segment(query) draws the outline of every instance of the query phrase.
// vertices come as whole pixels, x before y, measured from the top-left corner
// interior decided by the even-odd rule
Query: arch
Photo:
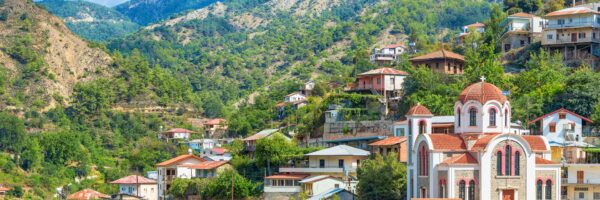
[[[517,135],[508,133],[503,133],[505,134],[501,134],[497,135],[490,140],[486,146],[485,149],[495,149],[501,146],[504,147],[504,144],[500,144],[507,141],[508,140],[512,141],[519,145],[523,151],[521,156],[527,157],[532,154],[534,153],[530,146],[528,142],[526,141],[521,137]],[[489,155],[497,152],[495,151],[488,151],[483,155],[486,156],[491,156],[493,155]],[[543,137],[542,137],[546,142],[547,144],[547,140]]]
[[[419,120],[417,124],[418,128],[419,134],[425,134],[427,130],[426,131],[427,127],[427,121],[424,119],[420,119],[422,120]]]
[[[497,118],[497,108],[492,106],[488,111],[489,117],[489,126],[491,127],[495,127],[497,123],[496,124]]]
[[[536,199],[540,200],[541,199],[543,198],[542,189],[543,191],[543,181],[540,179],[539,178],[536,182]]]
[[[508,117],[508,108],[505,108],[504,113],[504,125],[505,127],[509,127],[509,125],[507,124],[509,124],[508,120],[509,122]]]
[[[512,146],[507,144],[504,148],[505,148],[505,160],[504,167],[505,169],[504,174],[508,176],[508,175],[512,175],[512,148],[513,150]]]
[[[514,164],[513,171],[513,175],[516,176],[520,176],[520,166],[521,160],[520,162],[521,155],[521,151],[519,150],[515,150],[514,153],[514,159],[513,166]]]
[[[468,194],[468,199],[473,200],[475,199],[475,186],[476,184],[474,180],[470,180],[468,186],[469,189]]]
[[[547,180],[545,186],[545,199],[550,200],[552,199],[552,186],[553,184],[551,180]]]
[[[478,111],[477,108],[473,107],[469,108],[469,126],[477,126],[477,115]]]
[[[461,180],[459,183],[459,198],[463,200],[467,199],[466,198],[466,189],[465,185],[466,187],[466,182],[465,180]]]
[[[458,107],[456,112],[457,114],[457,119],[458,127],[462,126],[461,125],[461,117],[462,119],[461,114],[461,109],[459,108]]]
[[[429,154],[425,144],[421,143],[421,144],[419,147],[419,158],[418,162],[419,164],[418,171],[420,176],[428,176],[428,172],[429,166],[428,167]]]
[[[497,175],[501,175],[505,174],[503,172],[503,155],[502,151],[497,151],[496,156],[496,171]]]

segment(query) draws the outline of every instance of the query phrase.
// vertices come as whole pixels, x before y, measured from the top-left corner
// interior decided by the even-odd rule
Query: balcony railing
[[[550,23],[545,26],[545,28],[553,29],[568,28],[588,27],[600,27],[600,24],[596,23],[594,23],[594,20],[580,20],[582,21],[566,22],[562,24],[554,23]]]
[[[300,173],[344,173],[345,171],[352,172],[356,172],[357,168],[353,167],[347,167],[341,168],[338,166],[327,166],[327,165],[323,167],[316,166],[302,165],[295,165],[297,166],[280,167],[279,170],[281,172],[286,172],[293,173],[291,172]]]

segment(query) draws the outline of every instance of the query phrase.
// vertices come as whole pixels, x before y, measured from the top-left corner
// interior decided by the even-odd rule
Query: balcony
[[[301,186],[265,186],[264,188],[264,192],[267,193],[300,193],[302,190]]]
[[[563,178],[561,181],[561,184],[565,186],[568,185],[600,185],[600,180],[592,178],[586,179],[576,179],[568,180],[567,178]]]
[[[351,173],[357,172],[355,167],[351,167],[341,168],[337,165],[333,166],[329,166],[327,165],[323,167],[304,165],[297,165],[295,166],[288,166],[280,167],[279,170],[280,172],[297,173],[342,173],[346,170]]]
[[[594,23],[593,19],[587,18],[589,19],[579,20],[575,20],[571,22],[566,21],[564,22],[559,24],[558,21],[552,21],[545,26],[544,28],[549,29],[557,29],[574,28],[593,27],[600,27],[600,23]]]

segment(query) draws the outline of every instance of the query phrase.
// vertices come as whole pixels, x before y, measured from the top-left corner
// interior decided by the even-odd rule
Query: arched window
[[[428,174],[428,153],[426,149],[425,145],[421,145],[421,147],[419,151],[419,175],[422,176],[427,176]]]
[[[489,126],[496,126],[496,113],[497,115],[496,109],[492,108],[489,111]]]
[[[421,121],[418,123],[419,129],[419,134],[425,134],[426,130],[426,123],[425,121]]]
[[[503,175],[502,170],[502,153],[503,152],[499,151],[497,153],[497,161],[496,165],[497,171],[497,175]]]
[[[461,125],[461,117],[462,119],[461,114],[461,110],[459,109],[457,109],[457,116],[458,122],[457,120],[458,123],[459,128]]]
[[[505,148],[505,161],[504,165],[505,169],[505,175],[509,176],[509,175],[513,174],[511,172],[511,166],[512,160],[511,156],[512,150],[511,146],[507,145]]]
[[[538,200],[542,200],[543,195],[542,194],[542,186],[543,188],[542,184],[543,184],[542,180],[538,180],[536,186],[536,199]]]
[[[508,127],[508,122],[509,124],[508,120],[509,122],[508,117],[508,109],[505,109],[504,116],[504,123],[505,127]]]
[[[463,200],[467,199],[464,197],[466,197],[465,194],[466,194],[465,191],[466,187],[465,189],[465,184],[466,184],[464,180],[461,180],[459,184],[459,198]]]
[[[477,126],[477,109],[475,108],[471,108],[469,111],[469,126]]]
[[[418,151],[418,158],[417,156],[418,162],[417,161],[418,165],[418,174],[421,175],[422,175],[423,165],[422,167],[423,157],[423,153],[422,148],[419,148]]]
[[[446,198],[446,180],[440,180],[440,187],[439,194],[440,192],[439,197],[442,198]]]
[[[545,198],[547,200],[551,200],[552,198],[552,182],[551,180],[547,180],[546,182],[545,195],[546,193]]]
[[[520,174],[520,153],[521,155],[520,151],[516,151],[514,157],[514,166],[515,164],[514,174],[515,176],[519,176]]]
[[[469,183],[469,198],[467,199],[471,200],[474,200],[475,198],[475,181],[473,180],[472,179]]]

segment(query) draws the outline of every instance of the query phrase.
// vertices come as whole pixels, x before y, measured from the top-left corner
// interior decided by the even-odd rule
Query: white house
[[[146,178],[142,176],[134,175],[130,175],[111,182],[113,184],[118,184],[119,188],[119,194],[125,194],[134,196],[139,197],[142,199],[153,200],[158,200],[158,193],[157,182],[154,180]]]
[[[328,175],[318,175],[310,176],[309,174],[295,173],[283,173],[265,177],[265,185],[264,189],[265,199],[290,199],[290,197],[298,197],[299,193],[304,193],[311,197],[315,197],[327,195],[327,192],[334,189],[342,189],[347,188],[346,183],[341,179]]]
[[[562,108],[559,109],[530,121],[529,124],[537,124],[539,127],[534,134],[540,134],[546,137],[552,146],[563,146],[563,143],[572,144],[581,143],[583,140],[583,129],[593,122],[589,119],[566,109]]]
[[[211,149],[218,146],[217,142],[215,140],[211,139],[195,139],[188,142],[187,143],[190,149],[200,152],[202,152],[208,149]]]
[[[189,137],[190,139],[192,133],[194,133],[193,131],[182,128],[174,128],[172,129],[171,129],[162,133],[162,138],[165,139],[169,140],[172,139],[178,139],[189,140]]]
[[[297,91],[292,93],[291,93],[285,96],[284,101],[284,102],[288,103],[293,102],[305,101],[306,100],[306,96],[301,93],[302,92]]]
[[[158,195],[160,199],[164,199],[169,197],[168,192],[172,181],[177,178],[185,178],[189,179],[195,176],[195,171],[182,165],[196,165],[206,161],[199,157],[189,154],[185,154],[187,155],[182,155],[157,164],[158,178]]]
[[[504,52],[508,52],[512,49],[528,46],[532,43],[540,41],[544,25],[546,20],[534,15],[520,12],[511,15],[506,18],[501,24],[504,28],[501,38],[501,42]]]
[[[401,55],[407,51],[407,48],[402,44],[393,44],[391,45],[387,45],[380,49],[379,48],[375,48],[372,52],[371,57],[370,55],[370,60],[372,63],[376,63],[382,65],[389,65],[395,63],[399,61]]]

